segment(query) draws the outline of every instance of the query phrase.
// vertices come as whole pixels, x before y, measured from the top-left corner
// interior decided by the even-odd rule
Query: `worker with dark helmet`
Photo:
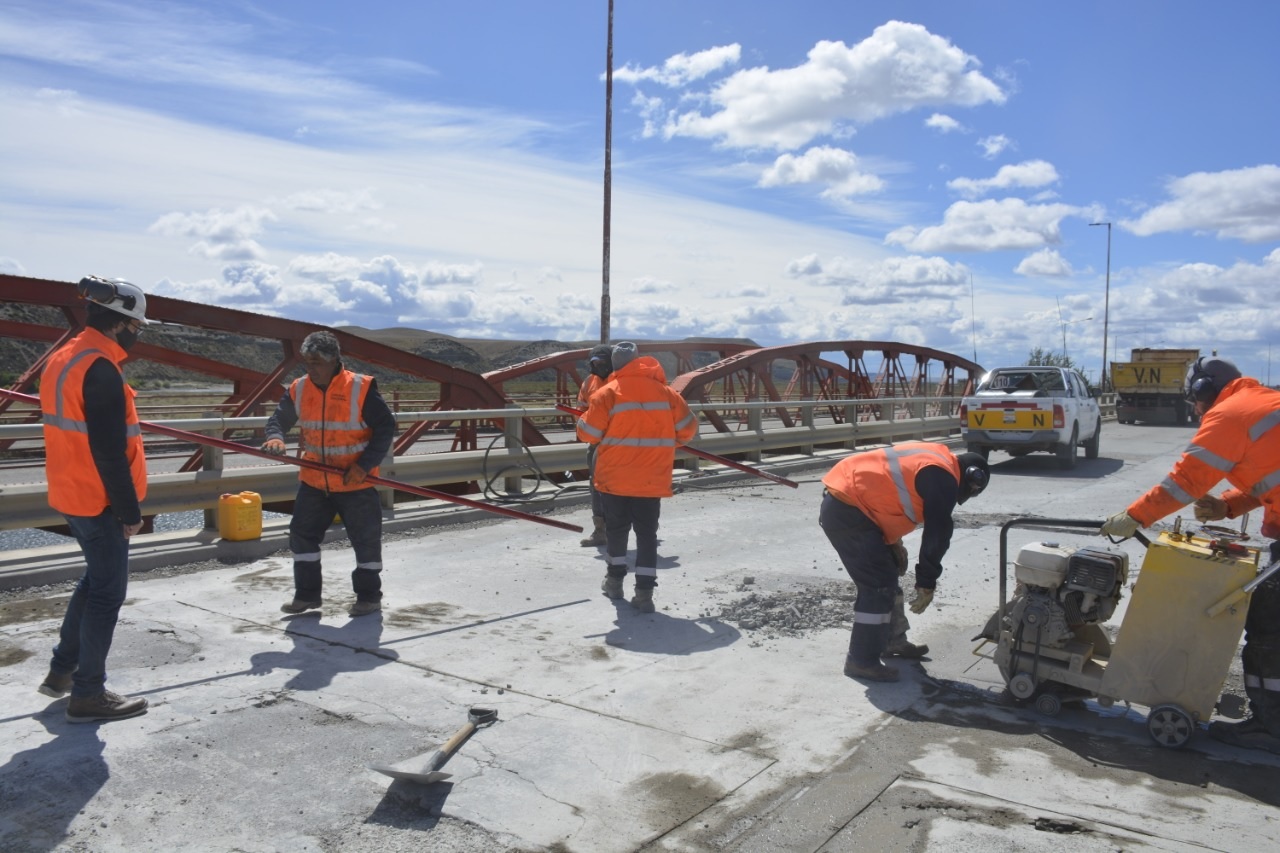
[[[591,396],[608,381],[613,371],[612,362],[612,345],[602,344],[592,348],[588,355],[588,376],[581,384],[577,398],[581,408],[585,410],[589,407]],[[606,525],[603,499],[594,484],[595,460],[598,444],[588,444],[587,455],[591,499],[593,531],[579,542],[584,547],[607,545]]]
[[[902,538],[924,525],[915,573],[911,612],[921,614],[932,601],[952,535],[954,508],[986,489],[990,474],[987,459],[976,453],[953,454],[945,445],[926,442],[907,442],[882,449],[849,455],[823,477],[824,491],[819,522],[858,590],[849,647],[844,666],[845,676],[872,681],[897,681],[899,669],[883,664],[882,656],[921,657],[928,648],[906,642],[906,621],[899,578],[905,574],[909,560]]]
[[[1103,534],[1124,538],[1193,502],[1196,519],[1203,521],[1234,518],[1256,508],[1263,507],[1262,534],[1273,540],[1270,546],[1271,562],[1280,559],[1280,392],[1262,386],[1255,379],[1244,377],[1232,362],[1215,356],[1200,358],[1189,368],[1183,388],[1193,402],[1201,423],[1191,443],[1165,479],[1103,525]],[[1280,575],[1274,575],[1253,590],[1247,614],[1242,662],[1251,715],[1239,723],[1212,722],[1208,734],[1226,743],[1280,753]],[[1232,486],[1218,498],[1208,492],[1224,478]]]
[[[143,327],[149,323],[144,291],[128,281],[87,276],[78,283],[78,293],[86,303],[85,328],[50,356],[41,375],[40,392],[45,444],[49,504],[64,516],[84,555],[86,568],[69,599],[48,674],[37,690],[55,699],[71,692],[65,719],[76,724],[127,719],[147,712],[147,698],[122,696],[106,688],[106,661],[128,585],[129,539],[143,528],[140,504],[147,494],[146,462],[133,390],[125,383],[121,367]]]

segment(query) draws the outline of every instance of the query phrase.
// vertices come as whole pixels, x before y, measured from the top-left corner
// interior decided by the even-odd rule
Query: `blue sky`
[[[1136,346],[1213,347],[1259,379],[1280,381],[1280,127],[1279,4],[1255,2],[768,2],[764,0],[615,0],[611,258],[612,338],[748,337],[764,345],[831,339],[903,340],[977,358],[986,366],[1021,362],[1035,346],[1067,352],[1096,379],[1107,317],[1109,354]],[[110,2],[7,0],[0,8],[0,271],[71,281],[87,273],[128,278],[151,292],[320,323],[419,327],[460,337],[583,340],[599,336],[607,0],[451,2]],[[1112,222],[1109,310],[1106,265],[1107,221]]]

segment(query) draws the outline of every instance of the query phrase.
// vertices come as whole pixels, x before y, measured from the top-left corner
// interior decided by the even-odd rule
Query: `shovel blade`
[[[378,764],[370,765],[370,769],[396,779],[422,784],[428,784],[445,780],[450,778],[452,774],[436,770],[428,770],[429,763],[427,760],[434,754],[425,754],[414,759],[410,759],[393,765]]]

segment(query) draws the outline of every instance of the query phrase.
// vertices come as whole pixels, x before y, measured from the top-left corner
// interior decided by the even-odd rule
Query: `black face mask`
[[[116,332],[116,342],[127,353],[138,339],[138,333],[131,331],[127,326]]]

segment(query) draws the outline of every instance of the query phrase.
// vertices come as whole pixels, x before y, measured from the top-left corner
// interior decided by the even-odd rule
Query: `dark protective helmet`
[[[1189,397],[1208,406],[1213,404],[1220,392],[1232,381],[1241,378],[1242,374],[1234,364],[1226,359],[1201,356],[1188,370],[1184,386],[1184,393]]]
[[[602,344],[592,348],[588,357],[588,372],[606,380],[613,371],[612,360],[612,346]]]
[[[88,301],[91,305],[109,310],[145,324],[152,323],[146,317],[146,299],[142,290],[135,285],[122,279],[107,279],[96,276],[86,276],[77,284],[77,291],[80,297]]]
[[[957,502],[961,504],[965,503],[968,499],[981,493],[988,484],[990,475],[988,461],[980,454],[972,452],[966,452],[956,455],[960,466],[961,477]]]

